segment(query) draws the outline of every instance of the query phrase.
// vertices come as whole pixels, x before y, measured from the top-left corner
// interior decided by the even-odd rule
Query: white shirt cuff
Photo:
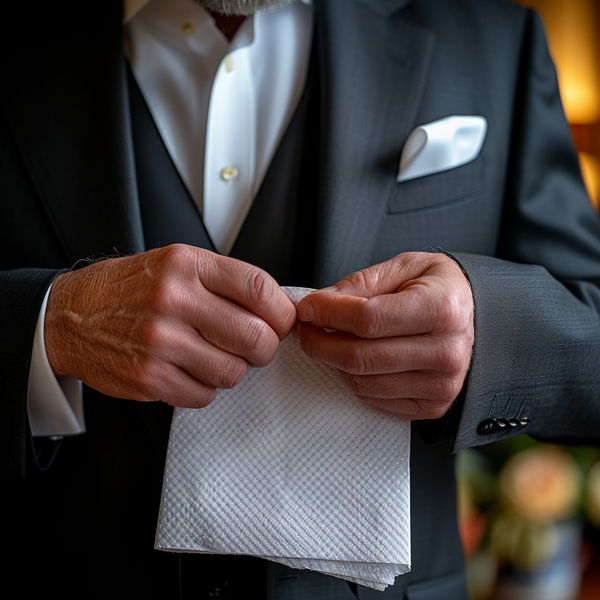
[[[43,301],[38,318],[35,334],[29,377],[27,404],[27,408],[31,432],[33,436],[60,436],[81,434],[85,432],[85,423],[82,398],[82,386],[81,382],[71,377],[59,377],[55,376],[49,363],[46,352],[44,338],[44,324],[46,308],[51,286],[50,286]]]

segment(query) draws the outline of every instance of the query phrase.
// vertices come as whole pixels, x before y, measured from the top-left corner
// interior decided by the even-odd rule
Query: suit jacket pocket
[[[393,188],[388,206],[388,212],[392,214],[415,211],[434,207],[464,198],[480,191],[483,184],[483,161],[480,157],[474,161],[456,168],[395,184]]]

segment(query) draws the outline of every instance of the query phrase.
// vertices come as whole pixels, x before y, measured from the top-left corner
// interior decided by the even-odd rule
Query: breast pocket
[[[388,213],[393,214],[422,210],[461,200],[480,192],[483,185],[483,168],[484,164],[483,157],[479,158],[465,165],[438,173],[398,183],[393,188],[388,206]]]

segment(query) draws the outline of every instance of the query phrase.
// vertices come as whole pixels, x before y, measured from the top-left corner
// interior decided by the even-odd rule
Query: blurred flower
[[[577,464],[570,454],[561,448],[553,446],[541,446],[522,451],[510,459],[503,468],[500,477],[500,487],[502,498],[506,507],[525,520],[535,524],[543,524],[570,517],[576,512],[579,503],[582,476]]]

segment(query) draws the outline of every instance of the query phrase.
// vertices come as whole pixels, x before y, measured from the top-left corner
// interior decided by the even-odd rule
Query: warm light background
[[[545,25],[551,53],[557,68],[560,89],[566,115],[571,125],[574,141],[579,153],[581,167],[588,191],[596,208],[600,210],[600,1],[596,0],[514,0],[520,4],[536,9],[541,15]]]

